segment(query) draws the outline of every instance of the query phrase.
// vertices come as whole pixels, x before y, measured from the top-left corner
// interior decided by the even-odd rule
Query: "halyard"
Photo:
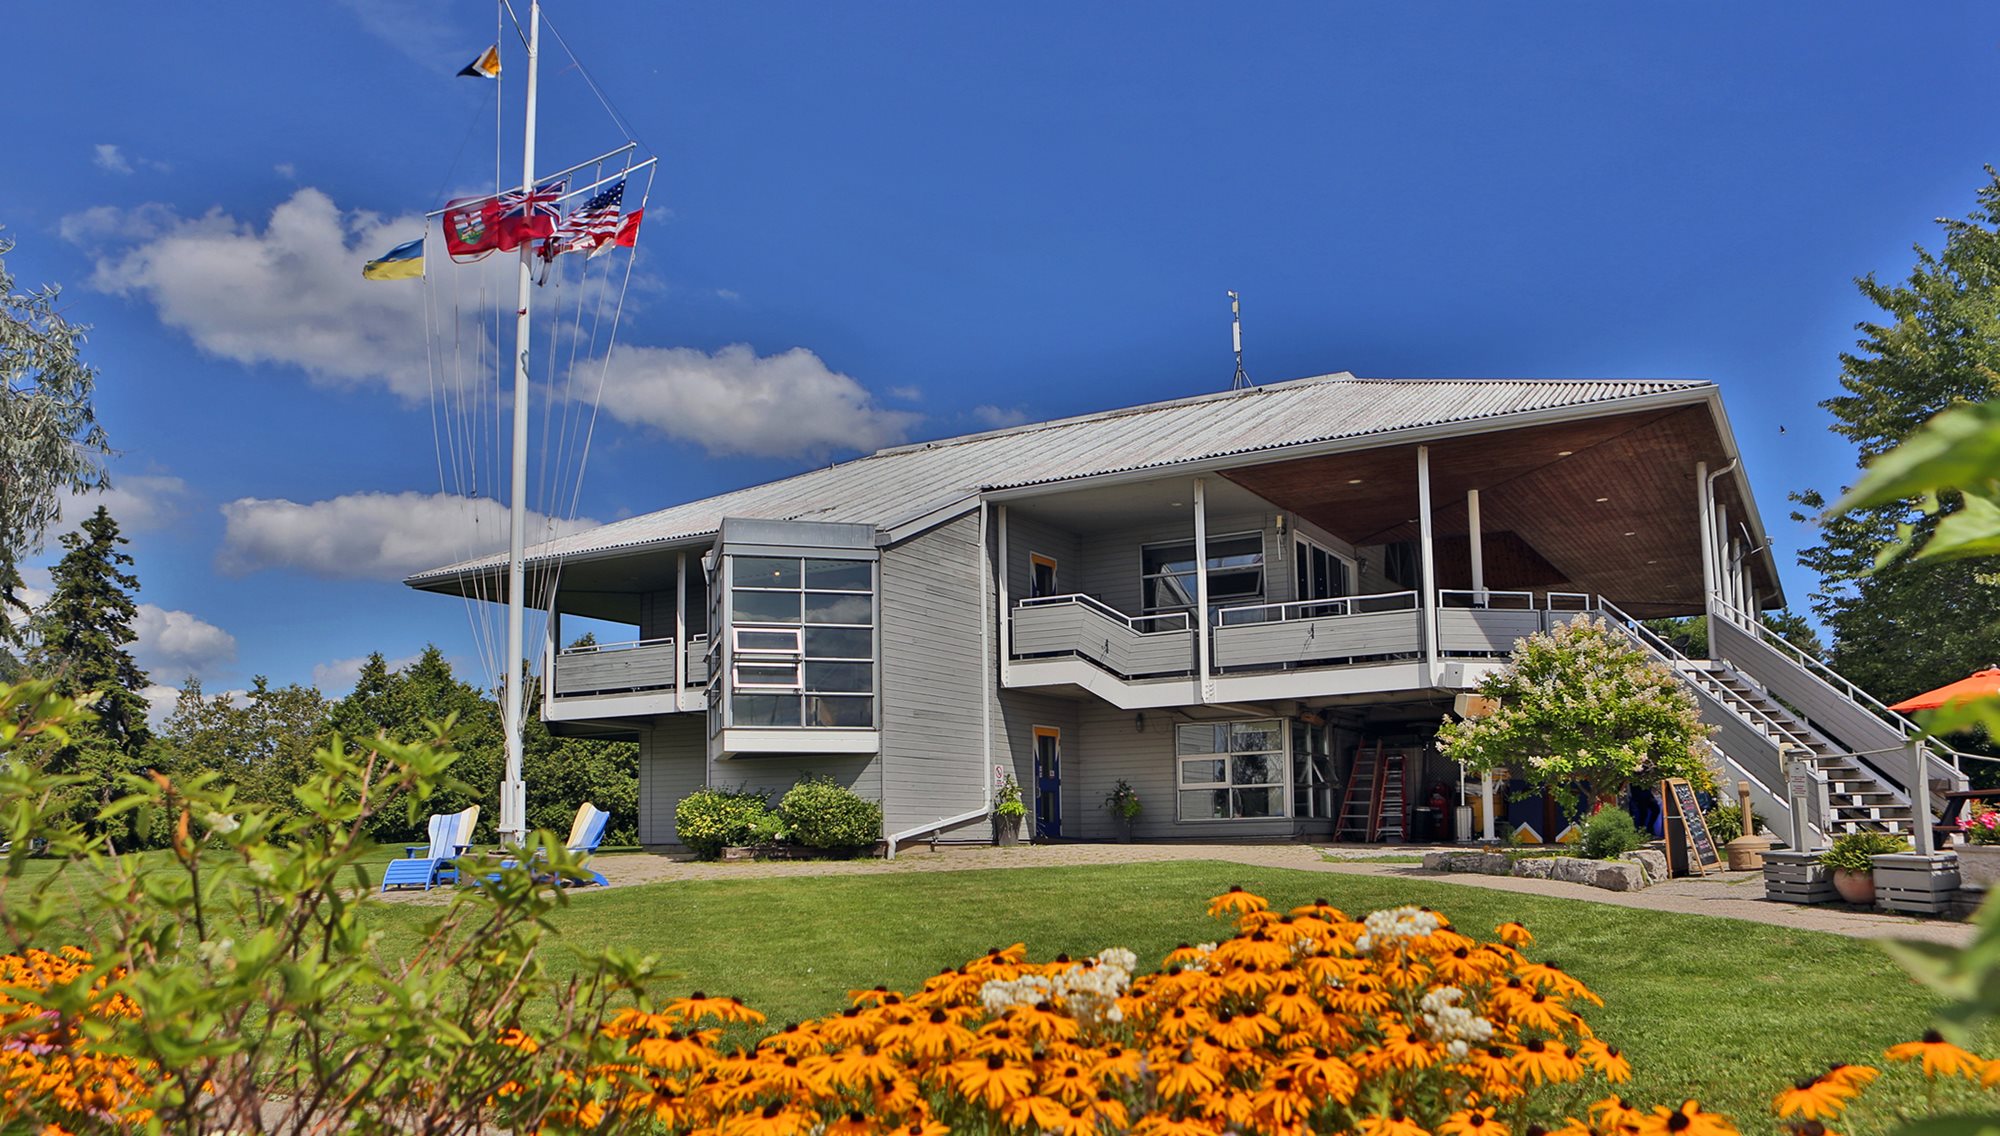
[[[1924,1110],[1928,1090],[1918,1074],[1881,1060],[1884,1047],[1921,1036],[1937,1003],[1872,942],[1717,918],[1676,915],[1419,880],[1370,878],[1190,861],[1130,865],[668,882],[582,894],[554,917],[557,951],[618,946],[654,953],[675,976],[658,993],[732,994],[770,1015],[770,1027],[843,1009],[849,990],[882,984],[904,990],[993,946],[1025,942],[1032,958],[1087,955],[1112,945],[1133,949],[1147,969],[1178,943],[1212,940],[1227,932],[1203,913],[1208,897],[1240,884],[1282,909],[1322,897],[1353,914],[1409,903],[1433,907],[1476,938],[1488,939],[1501,921],[1520,921],[1537,936],[1529,955],[1560,964],[1606,1000],[1586,1015],[1591,1027],[1630,1057],[1635,1075],[1620,1091],[1637,1103],[1676,1104],[1689,1095],[1734,1116],[1746,1131],[1765,1130],[1774,1093],[1837,1062],[1875,1064],[1885,1073],[1839,1125],[1843,1133],[1885,1132],[1899,1109]],[[377,911],[389,951],[438,909],[397,904]],[[1940,1085],[1940,1104],[1975,1091]],[[1586,1089],[1569,1106],[1578,1114],[1597,1093]]]

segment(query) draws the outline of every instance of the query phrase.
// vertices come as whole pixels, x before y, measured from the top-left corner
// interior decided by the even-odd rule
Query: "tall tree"
[[[1947,490],[1929,510],[1924,496],[1913,496],[1827,513],[1826,494],[1812,490],[1795,494],[1796,519],[1821,522],[1820,541],[1800,552],[1799,562],[1820,577],[1811,605],[1832,634],[1832,664],[1863,687],[1893,698],[1944,684],[2000,658],[2000,557],[1976,557],[1945,561],[1912,559],[1901,537],[1914,533],[1919,544],[1962,500]],[[1962,220],[1940,219],[1945,243],[1936,254],[1916,246],[1917,265],[1902,284],[1884,284],[1871,275],[1856,281],[1861,293],[1885,313],[1886,320],[1862,323],[1855,351],[1841,354],[1843,393],[1820,404],[1834,416],[1833,431],[1856,445],[1857,467],[1865,467],[1947,408],[2000,395],[2000,175],[1990,166],[1973,214]]]
[[[446,793],[432,798],[426,808],[432,812],[451,812],[476,803],[483,807],[479,828],[482,840],[494,831],[498,787],[504,758],[501,721],[496,701],[487,693],[458,679],[443,652],[430,644],[416,661],[392,673],[377,652],[364,665],[353,692],[330,709],[329,726],[360,745],[381,732],[400,742],[424,737],[423,723],[458,715],[452,743],[461,756],[451,773],[469,787],[467,791]],[[422,834],[423,817],[409,823],[403,810],[392,804],[370,818],[371,836],[384,841],[416,838]]]
[[[79,357],[88,327],[68,322],[58,305],[60,291],[55,285],[18,293],[3,260],[15,243],[0,236],[0,642],[19,641],[14,614],[27,615],[18,561],[40,549],[45,533],[56,520],[64,491],[86,491],[106,484],[103,459],[110,452],[104,432],[95,419],[92,398],[97,372]]]
[[[96,695],[90,722],[72,733],[70,742],[47,753],[46,766],[53,771],[88,775],[90,799],[107,802],[120,793],[116,777],[146,770],[151,736],[147,721],[147,677],[126,648],[135,638],[137,576],[126,570],[133,559],[119,548],[126,543],[109,511],[100,505],[79,531],[61,537],[66,553],[52,570],[52,595],[35,616],[29,666],[55,681],[58,691],[67,696]],[[120,822],[119,832],[130,833],[130,823]]]

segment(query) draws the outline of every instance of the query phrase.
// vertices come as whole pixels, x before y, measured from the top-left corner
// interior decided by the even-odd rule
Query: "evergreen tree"
[[[429,644],[420,658],[392,674],[378,652],[365,662],[353,692],[330,709],[328,724],[357,745],[381,733],[399,741],[412,741],[424,736],[424,722],[443,722],[448,715],[457,714],[452,743],[461,756],[451,773],[469,788],[435,796],[425,805],[428,812],[453,812],[475,803],[482,806],[478,838],[491,839],[497,820],[498,789],[504,762],[503,734],[498,706],[490,695],[458,679],[441,650]],[[371,835],[385,842],[419,838],[422,834],[424,817],[409,822],[402,808],[390,805],[371,820]]]
[[[148,704],[143,693],[149,681],[125,647],[137,638],[131,625],[138,612],[132,594],[139,586],[136,576],[125,570],[133,559],[118,548],[126,542],[108,511],[101,505],[79,530],[61,537],[66,553],[52,571],[53,593],[35,616],[30,668],[54,680],[60,693],[70,697],[96,694],[91,721],[73,734],[70,743],[48,752],[44,757],[49,770],[90,776],[89,799],[107,803],[117,792],[117,776],[147,770],[151,734],[147,722]],[[129,836],[129,824],[119,830]]]
[[[1820,543],[1801,551],[1798,561],[1819,576],[1820,587],[1811,597],[1814,610],[1833,635],[1832,664],[1860,685],[1892,699],[1952,681],[2000,659],[2000,565],[1991,557],[1914,562],[1905,550],[1874,574],[1878,557],[1898,544],[1899,530],[1908,525],[1921,540],[1959,506],[1956,494],[1942,494],[1937,513],[1927,513],[1916,496],[1822,517],[1827,495],[1814,489],[1793,496],[1804,509],[1794,519],[1821,521]],[[1905,283],[1889,285],[1870,275],[1857,281],[1860,292],[1888,316],[1883,322],[1862,322],[1856,351],[1841,354],[1843,394],[1820,404],[1836,418],[1832,430],[1856,445],[1858,468],[1893,448],[1935,415],[1954,405],[1991,399],[2000,392],[2000,174],[1990,167],[1974,213],[1964,220],[1940,219],[1946,241],[1937,254],[1916,247],[1917,263]]]

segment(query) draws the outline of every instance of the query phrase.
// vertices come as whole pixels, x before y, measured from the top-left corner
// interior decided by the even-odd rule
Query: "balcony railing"
[[[1226,607],[1214,611],[1211,666],[1223,673],[1390,662],[1419,658],[1424,654],[1425,613],[1419,592],[1409,591]],[[1146,616],[1130,616],[1082,594],[1024,600],[1012,613],[1012,650],[1014,658],[1080,657],[1124,678],[1191,675],[1196,671],[1190,614],[1183,612]],[[1517,640],[1592,609],[1592,598],[1583,594],[1471,590],[1440,592],[1437,617],[1440,655],[1453,658],[1497,658],[1510,654]]]
[[[638,693],[673,689],[676,685],[676,666],[679,654],[672,638],[589,645],[565,649],[554,657],[550,691],[557,698]],[[706,637],[694,637],[689,640],[687,686],[698,689],[706,684]]]

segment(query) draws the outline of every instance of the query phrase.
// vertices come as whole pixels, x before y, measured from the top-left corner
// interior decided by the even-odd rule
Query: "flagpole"
[[[525,684],[520,670],[524,656],[526,488],[528,443],[530,320],[534,240],[523,240],[520,249],[513,397],[507,633],[504,681],[505,774],[501,787],[499,831],[503,842],[519,843],[526,835],[523,751]],[[527,71],[522,184],[530,217],[534,209],[539,27],[539,0],[530,0],[527,48]]]

